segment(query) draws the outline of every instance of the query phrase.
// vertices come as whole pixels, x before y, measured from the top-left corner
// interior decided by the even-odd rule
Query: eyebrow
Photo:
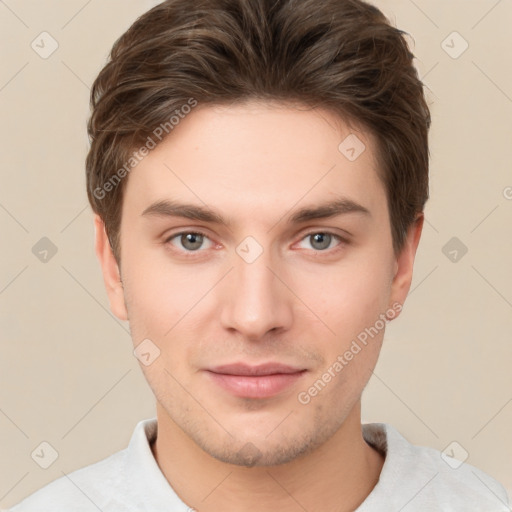
[[[189,203],[181,203],[176,201],[166,200],[160,200],[150,205],[142,212],[141,216],[172,217],[179,217],[232,227],[232,222],[224,218],[221,214],[206,206],[197,205]],[[367,216],[371,216],[370,211],[362,205],[350,199],[344,197],[316,206],[306,207],[297,211],[288,219],[288,223],[293,224],[298,224],[313,220],[329,218],[344,214],[357,213]]]

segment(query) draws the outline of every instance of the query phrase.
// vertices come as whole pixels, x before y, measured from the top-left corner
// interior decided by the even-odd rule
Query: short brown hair
[[[414,55],[410,51],[404,36],[409,34],[392,26],[380,10],[360,0],[166,0],[143,15],[114,43],[108,62],[96,78],[91,91],[91,116],[87,125],[91,146],[86,161],[87,193],[92,209],[102,217],[116,260],[120,262],[120,227],[123,192],[127,179],[122,179],[136,163],[134,150],[147,144],[159,125],[172,129],[170,118],[186,111],[185,106],[193,104],[226,104],[254,99],[263,100],[294,101],[307,106],[325,108],[338,115],[346,122],[354,121],[376,137],[380,176],[386,189],[394,249],[397,254],[403,246],[408,229],[428,200],[428,173],[429,161],[428,134],[431,120],[421,81],[413,64]]]

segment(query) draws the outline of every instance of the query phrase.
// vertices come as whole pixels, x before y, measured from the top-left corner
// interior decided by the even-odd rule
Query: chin
[[[311,450],[310,445],[297,445],[289,444],[285,446],[281,444],[271,443],[267,442],[265,446],[261,443],[257,441],[255,443],[249,441],[245,442],[241,442],[238,450],[232,446],[219,449],[204,450],[213,457],[222,462],[243,467],[268,467],[280,465],[288,463],[305,454]]]

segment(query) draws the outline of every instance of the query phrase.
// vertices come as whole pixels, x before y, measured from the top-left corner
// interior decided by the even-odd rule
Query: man
[[[96,248],[113,314],[129,322],[136,356],[157,401],[157,418],[139,422],[127,449],[56,480],[11,510],[16,511],[268,511],[487,511],[509,511],[503,486],[467,463],[453,470],[435,449],[412,446],[391,424],[361,424],[361,396],[378,359],[386,324],[400,314],[411,284],[414,259],[422,231],[424,206],[428,196],[428,133],[431,118],[404,34],[390,25],[379,10],[359,0],[169,0],[143,15],[115,44],[109,61],[92,86],[91,147],[86,163],[88,196],[95,214]]]

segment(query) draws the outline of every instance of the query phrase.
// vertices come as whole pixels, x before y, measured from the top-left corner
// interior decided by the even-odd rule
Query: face
[[[144,341],[145,363],[140,365],[162,411],[203,450],[219,460],[236,464],[272,465],[287,462],[318,447],[336,433],[355,408],[376,363],[387,319],[398,316],[410,284],[412,265],[421,225],[399,258],[393,252],[386,193],[377,173],[374,139],[368,133],[351,128],[327,111],[298,109],[288,105],[255,102],[229,107],[200,106],[187,116],[159,146],[131,171],[125,191],[121,227],[121,283],[115,279],[115,262],[107,245],[97,242],[112,309],[119,318],[128,319],[135,348]],[[366,146],[361,155],[340,144],[351,134]]]

